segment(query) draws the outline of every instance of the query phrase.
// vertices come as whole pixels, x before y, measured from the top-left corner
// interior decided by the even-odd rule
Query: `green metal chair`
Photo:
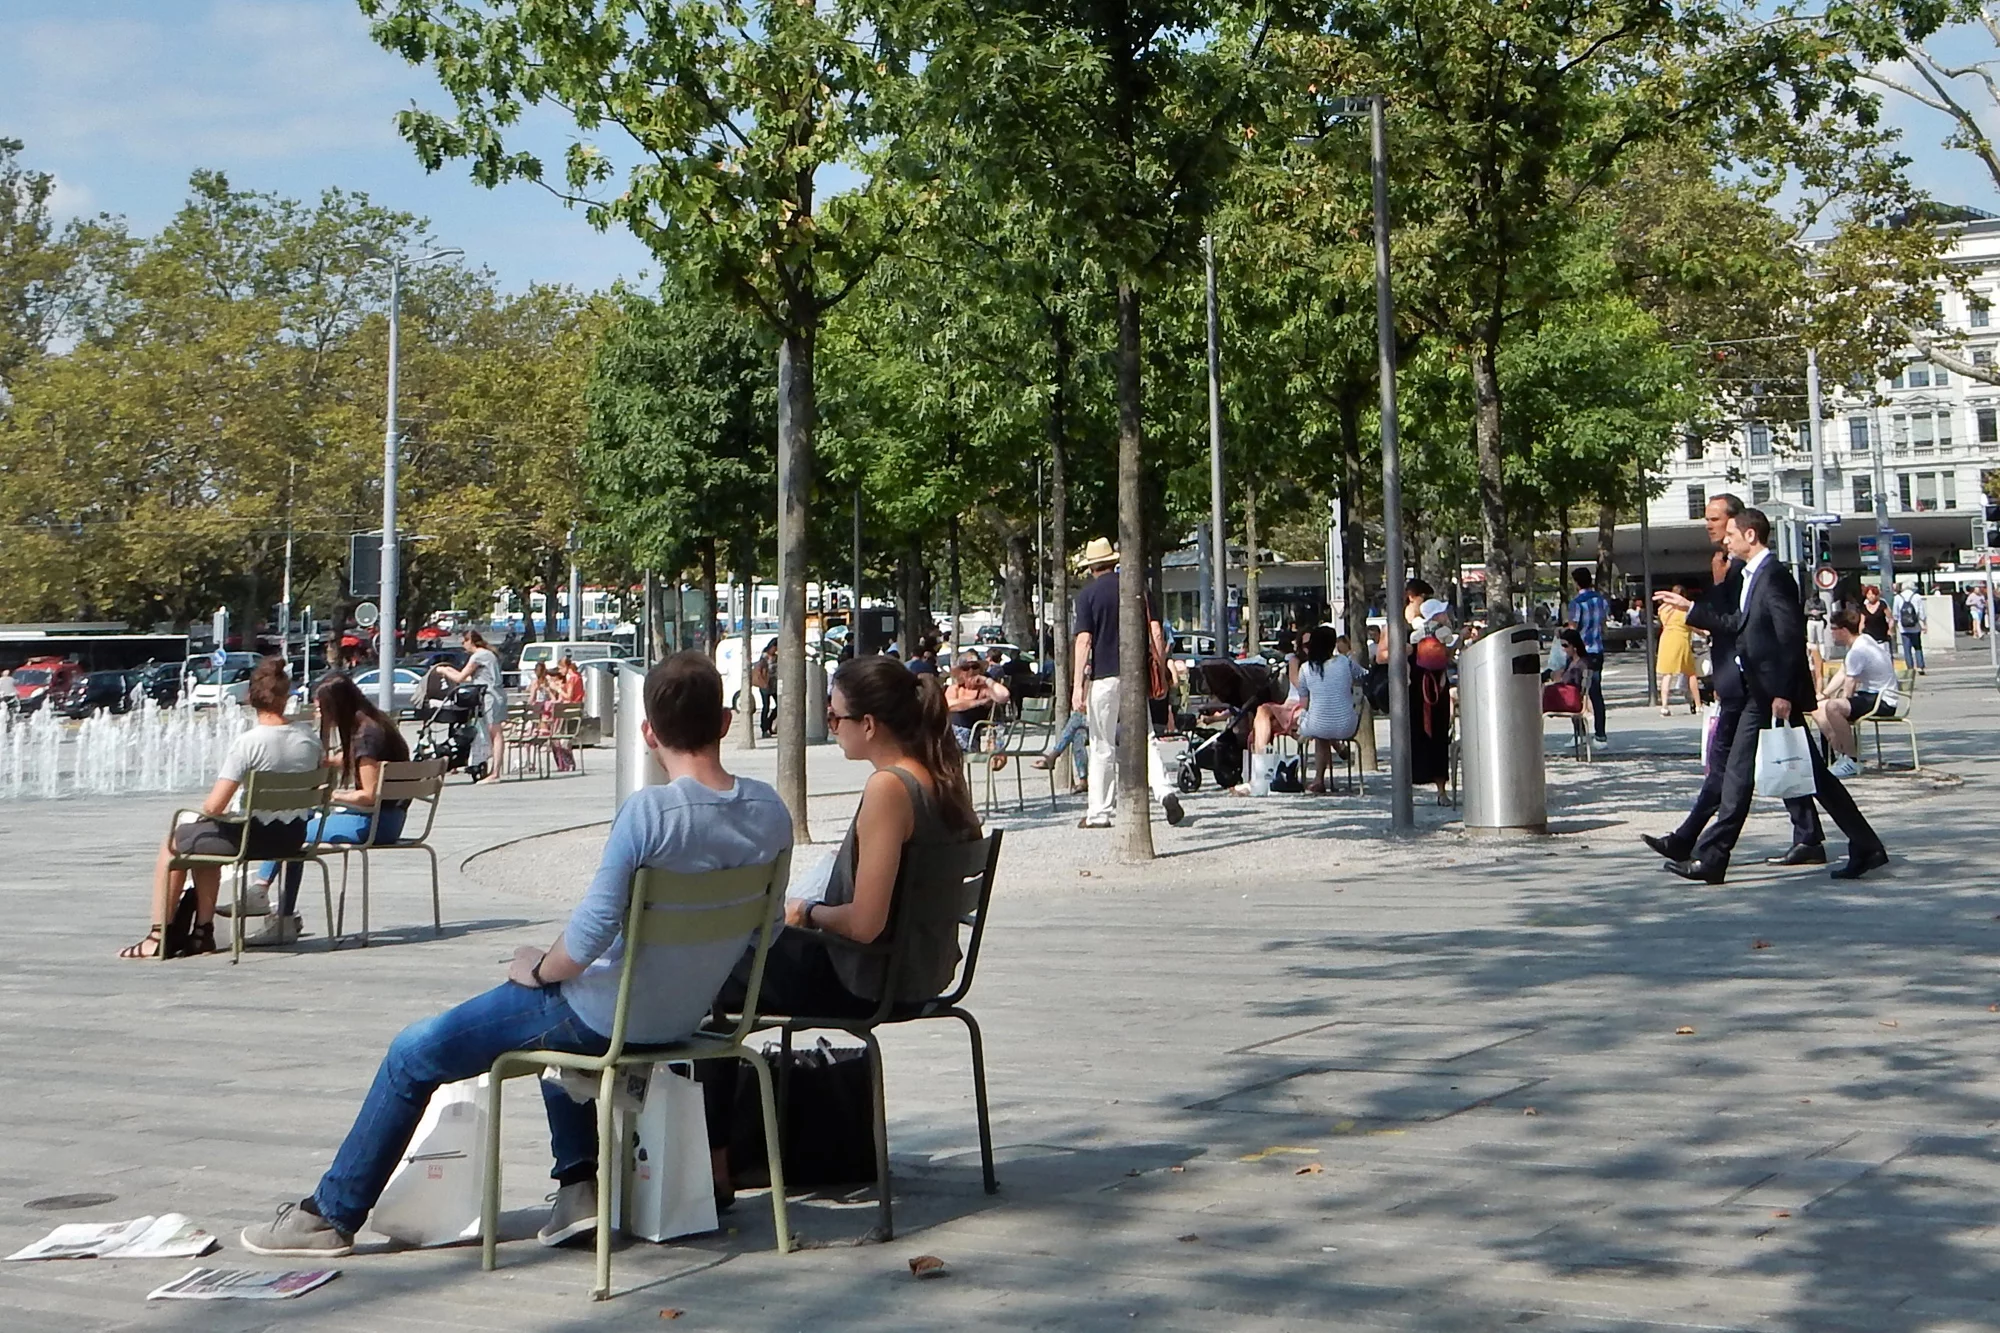
[[[170,828],[178,827],[183,814],[247,826],[254,814],[296,811],[301,819],[325,814],[330,806],[338,771],[328,766],[300,772],[254,771],[248,774],[242,788],[239,809],[218,817],[188,808],[175,811]],[[309,845],[292,854],[275,857],[252,853],[247,832],[234,856],[177,854],[169,861],[169,869],[219,868],[235,870],[231,935],[231,962],[239,962],[243,951],[246,888],[254,865],[267,861],[317,864],[322,874],[329,939],[334,929],[334,913],[329,873],[315,846]],[[164,942],[167,922],[154,922]],[[164,943],[158,957],[166,957]]]
[[[1884,705],[1879,699],[1874,711],[1851,719],[1855,728],[1866,722],[1873,730],[1877,768],[1886,771],[1887,765],[1882,751],[1881,730],[1883,726],[1899,726],[1907,730],[1912,752],[1912,772],[1921,772],[1917,733],[1911,715],[1918,678],[1915,670],[1900,666],[1897,670],[1898,686],[1898,701],[1893,705]]]
[[[598,1073],[598,1208],[595,1301],[609,1297],[613,1179],[620,1166],[620,1144],[614,1134],[612,1093],[621,1067],[718,1059],[742,1059],[752,1064],[758,1079],[768,1152],[773,1215],[779,1253],[791,1251],[772,1077],[763,1054],[743,1042],[746,1035],[765,1025],[755,1010],[775,920],[780,916],[790,861],[789,850],[770,863],[694,874],[647,868],[634,873],[624,939],[627,944],[608,1049],[601,1057],[533,1049],[502,1053],[491,1066],[482,1227],[482,1264],[487,1271],[496,1268],[500,1183],[501,1092],[505,1079],[535,1075],[548,1066]],[[625,1043],[635,958],[642,947],[715,943],[755,933],[755,946],[744,1011],[727,1031],[699,1030],[681,1042],[628,1050]]]
[[[433,828],[448,765],[446,758],[381,764],[376,800],[364,841],[357,844],[335,843],[315,844],[314,850],[321,856],[339,854],[342,862],[342,879],[329,947],[337,947],[343,932],[349,856],[358,855],[361,861],[361,946],[367,947],[370,921],[370,853],[420,849],[429,859],[435,935],[442,935],[438,857],[428,841]],[[409,821],[406,815],[404,834],[389,842],[378,839],[377,832],[384,803],[402,800],[425,807],[424,823],[415,836],[409,836]]]
[[[984,816],[990,818],[996,805],[996,789],[1002,775],[991,766],[995,755],[1007,755],[1017,788],[1016,812],[1025,809],[1024,779],[1021,771],[1026,762],[1039,755],[1053,737],[1052,700],[1046,697],[1024,699],[1020,703],[1018,716],[1000,722],[982,721],[973,727],[973,752],[966,755],[969,788],[983,775],[984,799],[981,806]],[[1047,771],[1052,811],[1057,805],[1053,767]]]
[[[862,945],[827,932],[816,932],[832,947],[886,955],[888,962],[882,999],[873,1014],[860,1019],[798,1015],[765,1017],[758,1025],[780,1029],[783,1066],[789,1062],[792,1034],[802,1031],[838,1029],[860,1038],[868,1049],[873,1082],[873,1128],[877,1166],[878,1222],[871,1239],[886,1241],[894,1238],[882,1055],[875,1029],[887,1025],[946,1018],[964,1023],[969,1039],[984,1187],[987,1194],[997,1193],[982,1035],[974,1016],[962,1007],[974,980],[1003,833],[996,830],[982,839],[956,844],[906,848],[893,897],[889,927],[874,944]],[[955,984],[939,996],[915,1002],[894,1001],[908,957],[895,941],[916,937],[923,924],[941,925],[948,920],[969,931]]]

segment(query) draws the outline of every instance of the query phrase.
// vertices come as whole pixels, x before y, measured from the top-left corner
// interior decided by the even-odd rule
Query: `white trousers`
[[[1090,748],[1086,818],[1110,817],[1118,797],[1116,742],[1118,731],[1118,677],[1091,680],[1087,698],[1087,722]],[[1162,798],[1174,790],[1164,765],[1158,742],[1147,728],[1148,780],[1154,799]]]

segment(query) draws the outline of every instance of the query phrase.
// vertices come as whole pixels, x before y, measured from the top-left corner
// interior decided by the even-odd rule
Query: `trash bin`
[[[806,705],[805,728],[807,744],[824,743],[828,738],[826,719],[829,683],[826,664],[822,662],[816,653],[808,653],[806,665]]]
[[[578,743],[588,746],[598,746],[612,741],[617,734],[616,717],[616,663],[599,661],[581,664],[584,687],[582,706],[582,725]]]
[[[622,806],[626,799],[642,787],[667,783],[668,779],[647,748],[642,727],[645,720],[644,695],[645,671],[629,662],[616,665],[615,750],[615,806]]]
[[[1546,833],[1547,821],[1541,686],[1541,647],[1538,633],[1531,625],[1498,629],[1462,648],[1458,657],[1464,828],[1469,832],[1525,831]]]

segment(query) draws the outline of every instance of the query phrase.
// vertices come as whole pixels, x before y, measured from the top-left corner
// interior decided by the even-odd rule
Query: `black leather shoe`
[[[1692,854],[1692,846],[1675,842],[1671,836],[1657,836],[1643,833],[1640,838],[1646,846],[1657,854],[1670,861],[1686,860]]]
[[[1828,861],[1824,844],[1795,843],[1781,856],[1767,858],[1766,864],[1781,866],[1823,865]]]
[[[1664,866],[1666,870],[1684,879],[1714,885],[1723,883],[1726,869],[1712,867],[1697,859],[1669,859]]]
[[[1859,850],[1851,849],[1847,860],[1840,866],[1830,872],[1830,878],[1838,880],[1859,879],[1874,870],[1886,866],[1890,858],[1884,848],[1876,847],[1871,849]]]

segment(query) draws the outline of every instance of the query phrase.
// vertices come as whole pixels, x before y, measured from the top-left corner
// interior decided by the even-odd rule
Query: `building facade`
[[[1898,563],[1920,571],[1956,562],[1962,549],[1974,544],[1986,476],[2000,467],[2000,387],[1931,365],[1912,352],[1877,383],[1873,401],[1831,384],[1823,386],[1822,447],[1826,495],[1815,495],[1812,451],[1806,421],[1745,420],[1722,443],[1689,436],[1663,467],[1665,490],[1650,503],[1649,521],[1667,529],[1699,520],[1709,495],[1730,491],[1754,506],[1780,504],[1840,516],[1833,553],[1837,567],[1862,569],[1858,538],[1874,535],[1877,491],[1886,494],[1890,525],[1913,536],[1914,559]],[[2000,218],[1960,224],[1949,262],[1969,277],[1969,291],[1941,293],[1942,327],[1963,339],[1955,354],[1978,367],[1994,366],[2000,353]]]

